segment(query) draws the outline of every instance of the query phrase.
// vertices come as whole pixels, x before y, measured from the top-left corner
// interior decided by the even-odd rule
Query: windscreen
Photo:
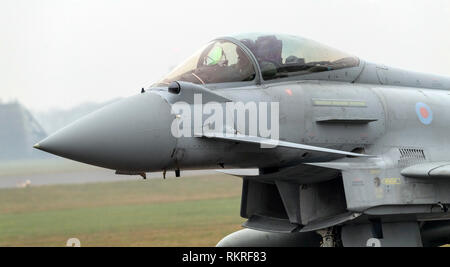
[[[254,66],[248,57],[241,48],[229,41],[216,41],[209,44],[176,68],[171,72],[161,81],[156,85],[167,85],[174,81],[181,81],[190,82],[198,84],[209,84],[235,82],[253,81],[256,75]]]

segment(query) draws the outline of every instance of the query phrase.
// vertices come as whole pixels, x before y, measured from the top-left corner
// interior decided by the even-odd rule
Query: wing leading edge
[[[401,171],[401,175],[412,178],[450,178],[450,162],[433,162],[431,163],[427,163],[415,165],[406,168]]]

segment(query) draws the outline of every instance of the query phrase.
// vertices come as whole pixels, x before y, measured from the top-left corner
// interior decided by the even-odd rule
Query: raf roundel
[[[420,102],[416,104],[416,112],[419,119],[423,124],[427,125],[431,124],[431,123],[433,119],[433,114],[431,108],[427,105],[423,103]]]

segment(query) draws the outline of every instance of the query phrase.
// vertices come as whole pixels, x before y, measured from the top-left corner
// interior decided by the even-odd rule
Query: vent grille
[[[399,165],[401,167],[405,167],[425,162],[426,161],[426,157],[423,149],[413,148],[400,148],[399,150],[400,154]]]

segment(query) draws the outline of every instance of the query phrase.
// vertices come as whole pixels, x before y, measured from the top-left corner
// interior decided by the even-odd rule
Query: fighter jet
[[[178,177],[185,170],[214,169],[243,179],[240,217],[248,219],[243,225],[245,229],[231,234],[219,242],[218,246],[438,246],[450,242],[450,152],[450,116],[450,78],[413,72],[372,63],[305,38],[281,34],[252,33],[214,39],[157,83],[135,95],[105,107],[64,128],[34,146],[38,149],[70,159],[114,170],[119,174],[146,176],[148,172],[174,171]]]

